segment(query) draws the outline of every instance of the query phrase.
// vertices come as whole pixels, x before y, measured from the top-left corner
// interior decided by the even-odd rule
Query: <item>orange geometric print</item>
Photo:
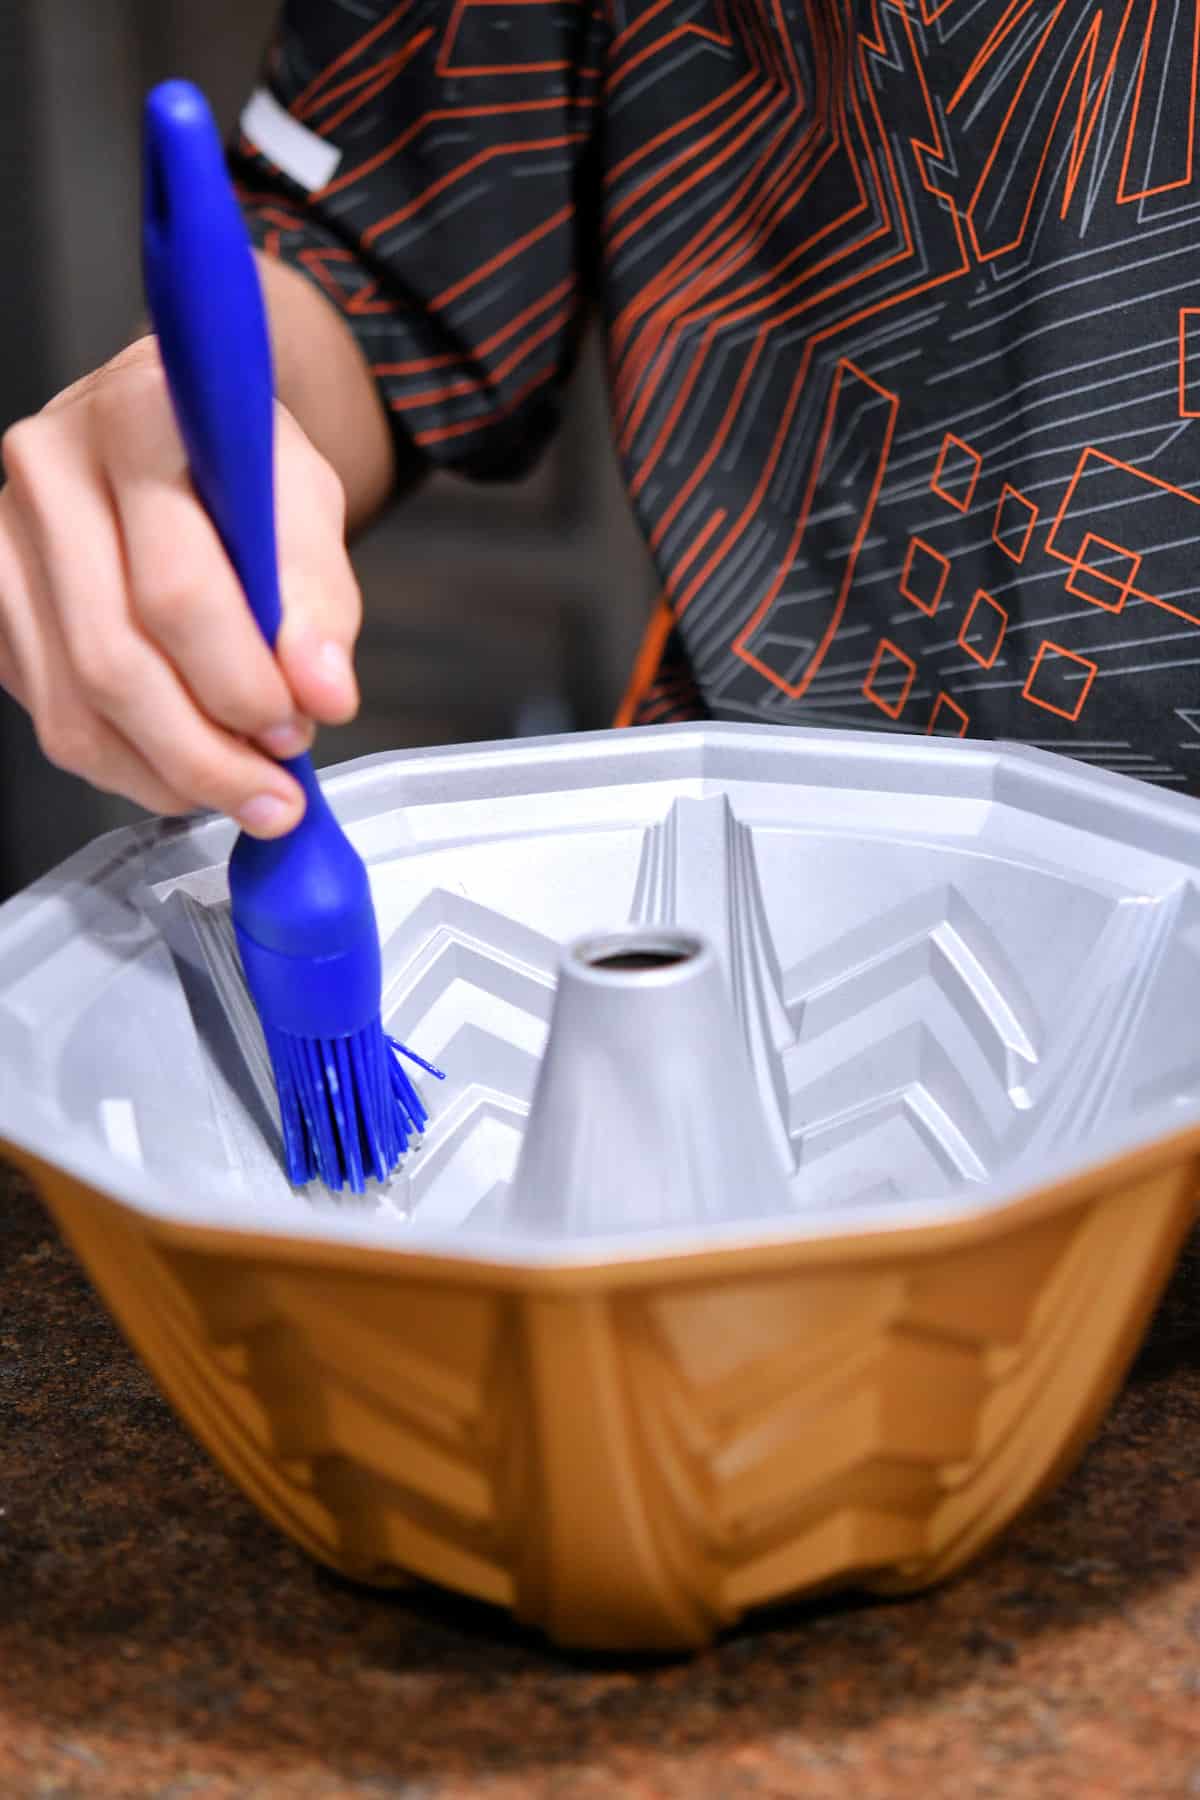
[[[406,470],[432,466],[492,481],[524,472],[557,426],[561,393],[591,306],[602,315],[616,449],[625,486],[658,572],[660,603],[620,717],[648,721],[694,714],[1036,738],[1168,782],[1200,787],[1186,723],[1200,651],[1200,461],[1190,422],[1200,418],[1200,292],[1195,263],[1200,0],[688,0],[451,0],[291,0],[265,75],[275,99],[340,151],[329,185],[306,195],[245,142],[235,156],[257,241],[299,265],[342,310],[378,382]]]

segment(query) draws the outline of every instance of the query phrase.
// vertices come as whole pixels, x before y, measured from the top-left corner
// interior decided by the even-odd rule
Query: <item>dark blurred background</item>
[[[364,709],[355,725],[322,735],[317,760],[328,764],[371,750],[601,726],[611,721],[653,596],[648,563],[627,512],[610,449],[599,361],[593,342],[572,389],[565,429],[534,476],[517,488],[481,490],[439,480],[395,510],[356,547],[367,617],[360,662]],[[225,123],[232,122],[250,90],[275,11],[274,0],[0,0],[0,427],[37,408],[63,385],[106,359],[127,339],[140,314],[138,250],[140,104],[146,87],[165,76],[184,75],[203,85]],[[20,710],[0,694],[0,897],[29,881],[90,837],[139,814],[48,767]]]

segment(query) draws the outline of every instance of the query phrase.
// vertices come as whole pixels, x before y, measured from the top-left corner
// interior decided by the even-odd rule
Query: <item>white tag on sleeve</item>
[[[241,113],[240,126],[246,137],[285,174],[309,192],[324,187],[332,177],[341,159],[341,151],[299,122],[266,89],[259,87],[253,94]]]

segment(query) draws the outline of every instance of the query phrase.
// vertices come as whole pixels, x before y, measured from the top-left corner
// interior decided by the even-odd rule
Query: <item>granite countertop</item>
[[[1126,1388],[1084,1464],[1043,1508],[952,1586],[904,1603],[835,1599],[756,1621],[690,1663],[579,1662],[560,1655],[484,1608],[421,1589],[390,1596],[358,1590],[317,1569],[265,1524],[185,1434],[114,1330],[28,1185],[0,1167],[0,1796],[231,1800],[391,1796],[398,1800],[539,1800],[543,1797],[715,1800],[799,1795],[1026,1799],[1200,1796],[1200,1232],[1194,1235]]]

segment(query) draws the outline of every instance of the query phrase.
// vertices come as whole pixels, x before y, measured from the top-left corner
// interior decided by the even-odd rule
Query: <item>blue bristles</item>
[[[279,1100],[288,1177],[298,1187],[318,1179],[335,1192],[345,1186],[362,1193],[367,1179],[386,1180],[414,1139],[422,1134],[429,1116],[400,1059],[404,1056],[440,1081],[444,1073],[386,1035],[378,1022],[350,1037],[323,1039],[302,1038],[268,1028],[266,1033]]]

